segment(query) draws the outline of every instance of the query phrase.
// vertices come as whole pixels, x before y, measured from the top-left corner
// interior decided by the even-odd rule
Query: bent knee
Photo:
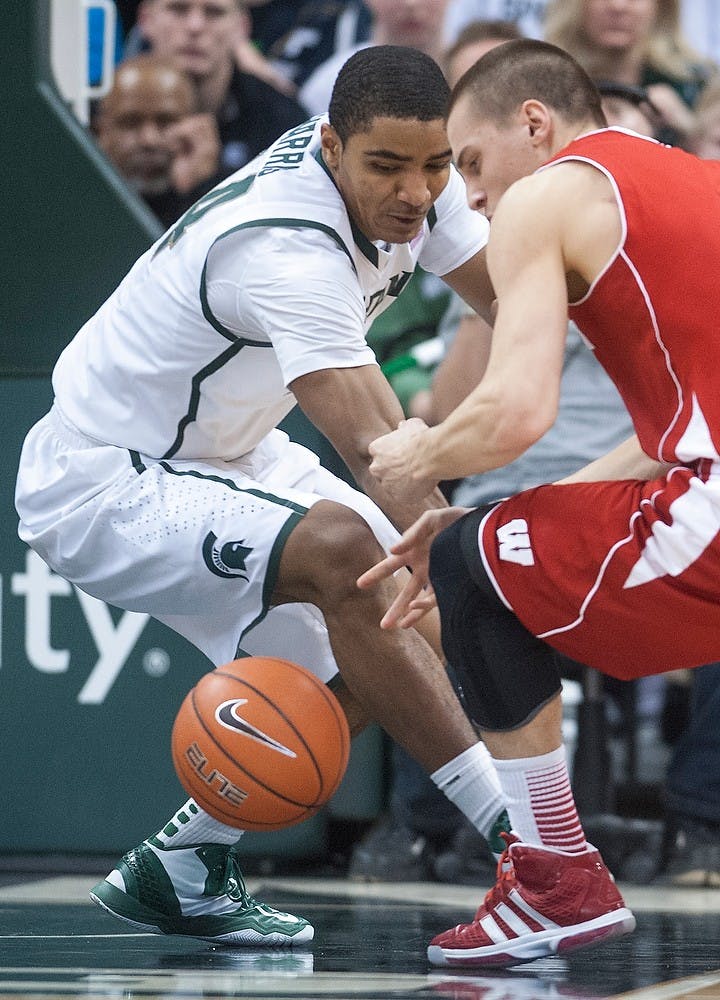
[[[312,507],[292,533],[286,545],[281,565],[281,577],[278,582],[278,588],[291,598],[309,601],[322,607],[330,594],[336,600],[359,597],[361,593],[356,586],[356,578],[386,555],[368,523],[356,512],[350,508],[332,501],[321,501]]]

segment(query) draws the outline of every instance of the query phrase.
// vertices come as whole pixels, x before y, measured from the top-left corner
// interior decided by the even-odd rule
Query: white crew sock
[[[168,823],[156,834],[150,840],[153,845],[161,849],[171,849],[207,843],[229,845],[233,845],[238,841],[244,831],[221,823],[202,810],[191,798],[182,806]]]
[[[505,760],[495,758],[494,762],[513,830],[525,844],[555,848],[570,853],[581,853],[589,849],[575,806],[566,763],[565,747],[561,745],[558,749],[536,757]]]
[[[487,838],[496,820],[505,808],[505,803],[492,758],[483,742],[478,742],[436,770],[430,776],[436,785],[464,814],[482,835]]]

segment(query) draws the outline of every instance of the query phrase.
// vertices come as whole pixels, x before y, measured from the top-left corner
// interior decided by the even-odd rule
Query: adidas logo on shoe
[[[489,892],[471,923],[459,925],[435,937],[427,948],[430,964],[441,966],[504,967],[593,945],[609,938],[630,933],[635,929],[635,917],[625,905],[610,873],[595,849],[574,855],[550,849],[526,845],[506,835],[507,847],[498,864],[497,882]]]

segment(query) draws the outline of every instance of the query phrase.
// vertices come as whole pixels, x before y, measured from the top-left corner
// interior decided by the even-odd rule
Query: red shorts
[[[647,482],[633,480],[544,486],[525,491],[497,505],[482,522],[479,532],[483,562],[500,598],[532,633],[572,658],[618,678],[627,679],[720,660],[720,481],[713,477],[705,482],[685,467],[673,469],[667,477]]]

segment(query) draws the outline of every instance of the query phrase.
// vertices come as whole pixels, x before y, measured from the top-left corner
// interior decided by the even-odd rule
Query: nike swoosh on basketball
[[[237,714],[237,708],[242,705],[248,704],[248,699],[232,699],[221,704],[216,708],[215,717],[220,724],[231,730],[245,735],[262,743],[284,755],[296,759],[296,753],[257,728]]]

